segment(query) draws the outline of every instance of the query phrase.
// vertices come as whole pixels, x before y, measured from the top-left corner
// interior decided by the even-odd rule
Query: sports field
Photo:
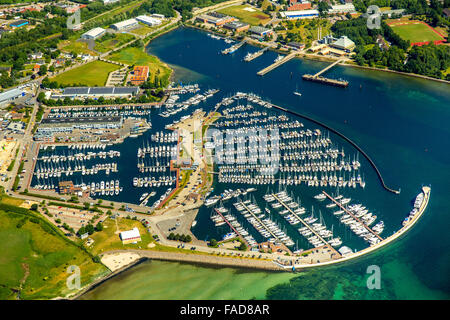
[[[417,21],[409,21],[405,22],[403,21],[401,22],[390,22],[389,24],[396,34],[398,34],[403,40],[408,40],[412,43],[435,41],[444,40],[436,31],[435,33],[432,28],[425,24]]]
[[[231,16],[238,18],[241,21],[247,23],[251,25],[259,25],[260,23],[264,24],[270,21],[271,17],[259,10],[249,5],[236,5],[238,6],[233,6],[219,10],[218,12]]]
[[[86,64],[58,75],[49,80],[56,81],[61,85],[72,86],[70,85],[97,86],[104,86],[110,72],[116,70],[120,68],[120,66],[113,64],[97,60]]]

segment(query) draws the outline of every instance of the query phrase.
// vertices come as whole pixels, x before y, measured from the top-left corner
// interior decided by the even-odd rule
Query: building
[[[290,11],[288,11],[280,12],[281,17],[287,19],[299,19],[312,18],[319,17],[319,11],[314,9],[312,9],[310,10]]]
[[[331,14],[341,14],[352,13],[356,12],[354,5],[351,3],[345,3],[347,4],[337,5],[331,5],[331,9],[328,10],[328,13]]]
[[[119,1],[121,0],[102,0],[104,5],[106,5],[114,3]]]
[[[248,30],[250,27],[250,25],[246,23],[238,21],[231,21],[233,22],[229,22],[223,25],[223,28],[236,32],[242,32]]]
[[[140,85],[144,83],[147,79],[149,75],[149,67],[147,66],[135,66],[132,71],[130,76],[130,80],[131,84],[136,85]]]
[[[17,99],[17,98],[25,96],[25,92],[23,90],[19,89],[15,88],[17,89],[14,89],[0,93],[0,105],[6,104],[11,102]]]
[[[387,16],[385,17],[391,18],[393,16],[403,16],[405,12],[405,9],[397,9],[395,10],[386,10],[381,12],[382,16]]]
[[[161,14],[152,14],[152,18],[153,17],[160,19],[165,19],[165,16]]]
[[[331,47],[348,52],[352,51],[355,47],[355,43],[352,40],[345,36],[342,36],[336,41],[330,45]]]
[[[305,48],[305,44],[297,42],[290,42],[286,44],[288,45],[287,46],[293,49],[297,50],[301,50]]]
[[[17,21],[16,21],[10,24],[9,26],[13,28],[17,28],[27,25],[29,22],[25,20],[19,20]]]
[[[301,1],[293,0],[295,1],[290,1],[289,5],[287,8],[288,11],[297,11],[311,9],[311,3],[307,1]]]
[[[215,12],[208,12],[210,13],[203,14],[197,17],[196,20],[203,23],[207,23],[212,24],[216,26],[221,26],[225,24],[226,23],[231,22],[237,20],[233,17],[231,17],[221,13]]]
[[[65,195],[73,194],[76,192],[75,187],[72,181],[60,181],[58,185],[58,189],[60,194],[67,194]]]
[[[90,117],[46,118],[42,120],[36,132],[35,139],[41,141],[44,139],[49,139],[56,134],[66,133],[71,133],[75,130],[83,130],[118,129],[122,127],[123,123],[122,117],[115,117],[111,116],[109,117],[103,116],[105,117]]]
[[[81,38],[84,39],[89,40],[93,40],[97,39],[101,37],[105,34],[106,30],[102,28],[98,27],[92,29],[85,33],[81,35]]]
[[[270,35],[274,32],[270,29],[259,26],[252,26],[249,30],[250,33],[257,35],[262,37],[268,35]]]
[[[108,98],[127,97],[129,98],[138,94],[139,92],[139,87],[69,87],[64,89],[62,93],[54,94],[50,97],[53,99],[63,99],[67,97],[72,99],[77,98],[97,98],[101,97]]]
[[[141,241],[141,237],[139,231],[137,227],[134,227],[132,230],[124,231],[120,233],[120,238],[123,244],[127,244],[140,242]]]
[[[131,19],[125,20],[111,25],[111,28],[117,31],[128,30],[132,28],[136,27],[139,25],[137,20],[133,18]]]
[[[137,21],[145,24],[151,26],[156,26],[161,24],[162,23],[161,20],[160,20],[156,18],[144,15],[141,15],[137,17],[136,18]]]

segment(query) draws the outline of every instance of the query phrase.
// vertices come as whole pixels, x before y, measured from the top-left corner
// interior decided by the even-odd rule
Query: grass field
[[[136,35],[143,36],[150,32],[154,28],[144,25],[139,24],[141,25],[137,28],[129,31],[131,33]]]
[[[57,81],[59,84],[68,86],[81,84],[87,86],[104,86],[110,72],[116,70],[120,68],[120,66],[113,64],[97,60],[68,71],[51,78],[52,81]]]
[[[48,222],[18,213],[0,211],[0,257],[0,300],[21,298],[19,299],[47,299],[65,295],[71,292],[66,285],[66,280],[68,276],[67,267],[71,265],[79,266],[81,273],[81,286],[85,285],[97,277],[105,274],[109,271],[103,265],[93,262],[91,257],[75,245],[71,244],[49,227]]]
[[[398,34],[403,40],[408,40],[412,43],[419,42],[436,41],[444,39],[436,33],[431,30],[428,26],[421,23],[413,23],[412,24],[410,20],[408,24],[399,24],[393,23],[389,25],[397,35]]]
[[[114,38],[110,38],[106,40],[100,41],[103,39],[99,39],[99,41],[96,41],[96,45],[94,49],[95,50],[100,52],[103,53],[107,52],[128,42],[129,42],[135,38],[133,35],[124,33],[116,33],[115,35],[114,33]]]
[[[89,54],[93,56],[97,56],[97,53],[93,51],[88,49],[88,44],[85,42],[80,42],[75,40],[77,39],[72,39],[74,40],[63,40],[59,42],[58,47],[61,51],[69,53],[74,52],[78,55],[83,54]]]
[[[233,6],[219,10],[218,12],[231,16],[238,18],[241,21],[249,24],[254,25],[264,24],[270,21],[271,17],[263,12],[248,5],[236,5],[238,6]]]
[[[134,47],[129,47],[121,50],[121,51],[114,53],[108,57],[110,60],[124,63],[130,65],[149,66],[149,72],[150,74],[149,79],[152,81],[157,74],[160,79],[168,80],[170,76],[172,71],[167,65],[160,61],[157,57],[149,55],[140,48]]]
[[[110,219],[106,219],[104,223],[104,229],[100,232],[95,233],[90,237],[95,241],[90,249],[93,254],[96,255],[106,251],[118,249],[147,249],[148,244],[153,241],[152,240],[151,236],[141,222],[134,220],[122,218],[117,218],[116,220]],[[142,241],[135,244],[128,244],[124,245],[120,239],[118,231],[124,231],[133,229],[134,227],[138,227]]]

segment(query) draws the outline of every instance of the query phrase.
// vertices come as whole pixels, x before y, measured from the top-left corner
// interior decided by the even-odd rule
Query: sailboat
[[[303,95],[298,91],[298,84],[296,87],[296,90],[292,93],[298,96],[299,96]]]

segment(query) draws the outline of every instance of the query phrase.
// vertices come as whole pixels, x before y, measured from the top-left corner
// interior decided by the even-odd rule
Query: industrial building
[[[140,242],[141,240],[140,232],[139,231],[137,227],[134,227],[132,230],[124,231],[120,233],[120,238],[123,244],[127,244]]]
[[[291,11],[288,11],[280,12],[281,17],[287,19],[297,19],[314,18],[319,16],[319,11],[314,9],[313,9],[309,10]]]
[[[29,22],[25,20],[19,20],[17,21],[16,21],[10,24],[9,26],[13,28],[17,28],[27,25]]]
[[[274,32],[270,29],[259,26],[252,26],[249,30],[250,33],[255,34],[259,36],[264,36],[272,34]]]
[[[330,14],[339,14],[352,13],[356,12],[354,5],[351,3],[345,3],[347,4],[339,5],[332,5],[330,10],[329,8],[328,13]]]
[[[139,25],[137,20],[133,18],[134,19],[130,19],[119,22],[111,25],[110,27],[115,30],[118,31],[127,30],[138,26]]]
[[[223,26],[223,28],[234,31],[235,32],[242,32],[248,30],[250,27],[250,25],[246,23],[238,21],[234,21],[226,23]]]
[[[51,99],[63,99],[67,97],[72,99],[77,98],[97,98],[102,97],[106,98],[127,97],[129,98],[138,94],[139,92],[139,87],[69,87],[64,89],[62,93],[56,94],[52,94]]]
[[[94,40],[99,38],[105,34],[106,30],[102,28],[98,27],[93,29],[92,29],[85,33],[81,35],[82,40],[83,39],[90,40]]]
[[[34,138],[36,140],[48,139],[55,134],[62,133],[71,133],[76,129],[80,130],[103,129],[117,129],[122,127],[123,122],[122,117],[111,117],[85,117],[63,118],[47,118],[42,120],[38,128]]]
[[[25,92],[23,90],[19,89],[15,88],[17,89],[14,89],[0,93],[0,106],[11,102],[17,99],[17,98],[25,96]]]
[[[136,17],[136,19],[137,21],[145,24],[151,26],[156,26],[161,24],[162,23],[161,20],[160,20],[156,18],[144,15],[143,15]]]
[[[221,26],[225,24],[236,20],[235,18],[216,12],[208,12],[210,13],[203,14],[197,17],[196,20],[203,23],[207,23],[212,24],[216,26]]]

